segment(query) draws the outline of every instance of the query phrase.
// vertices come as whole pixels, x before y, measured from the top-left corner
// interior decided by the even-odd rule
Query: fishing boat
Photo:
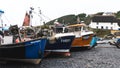
[[[28,41],[18,43],[6,44],[0,46],[0,59],[8,60],[15,61],[21,61],[31,63],[38,64],[41,60],[43,57],[44,53],[44,49],[46,41],[46,39],[44,38],[39,38],[41,39],[36,39]]]
[[[97,41],[97,39],[93,31],[88,30],[86,25],[82,23],[78,24],[75,24],[67,26],[66,26],[68,29],[69,33],[74,33],[75,34],[75,38],[72,43],[72,48],[81,47],[89,47],[87,48],[95,46]]]
[[[44,56],[44,51],[47,39],[45,38],[40,38],[28,40],[22,41],[22,40],[19,42],[13,41],[14,39],[19,38],[20,40],[19,36],[18,31],[15,27],[17,26],[11,26],[14,28],[9,30],[12,32],[12,36],[10,38],[10,36],[6,38],[3,38],[3,41],[7,39],[7,41],[11,41],[13,42],[5,42],[1,43],[0,48],[0,59],[5,60],[16,61],[20,61],[30,63],[38,64]]]
[[[44,51],[47,39],[48,38],[39,38],[35,39],[37,38],[31,39],[26,39],[21,37],[21,33],[20,30],[17,25],[12,25],[9,29],[8,31],[10,32],[7,34],[10,34],[6,36],[4,33],[4,31],[0,31],[0,60],[11,61],[17,61],[30,63],[39,64],[39,63],[44,56]],[[26,14],[25,18],[24,22],[25,20],[24,24],[27,23],[29,23],[29,17],[30,19],[29,15]],[[1,10],[0,13],[2,13]]]
[[[49,36],[46,44],[45,51],[48,52],[59,54],[66,56],[70,56],[70,50],[73,39],[74,41],[75,35],[72,33],[68,33],[64,30],[66,30],[66,28],[62,26],[56,26],[52,28],[53,31],[51,36]]]

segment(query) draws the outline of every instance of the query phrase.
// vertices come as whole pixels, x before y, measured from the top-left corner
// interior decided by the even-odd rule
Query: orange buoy
[[[20,42],[19,39],[16,39],[15,42],[18,43]]]

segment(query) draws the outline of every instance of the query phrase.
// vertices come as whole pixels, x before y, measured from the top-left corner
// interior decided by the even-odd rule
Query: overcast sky
[[[46,20],[49,21],[47,20],[52,20],[59,17],[66,15],[73,14],[77,14],[75,15],[82,13],[90,14],[94,14],[98,12],[116,12],[120,10],[120,1],[118,0],[0,0],[0,9],[4,11],[5,12],[2,16],[3,22],[6,23],[8,24],[6,25],[13,24],[11,25],[15,24],[19,24],[17,25],[22,26],[24,18],[26,11],[28,11],[31,6],[35,8],[35,12],[38,12],[38,7],[40,7],[42,13],[46,16]],[[36,19],[33,19],[33,23],[31,24],[36,25],[40,25],[39,21],[40,21],[39,17],[35,16],[37,17],[33,17]],[[51,19],[48,19],[49,18]]]

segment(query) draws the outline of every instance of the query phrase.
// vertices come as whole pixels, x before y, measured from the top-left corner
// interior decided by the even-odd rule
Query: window
[[[75,31],[80,31],[81,29],[81,27],[75,27]],[[84,29],[84,28],[83,27],[83,29]]]
[[[96,28],[98,29],[98,25]]]
[[[107,25],[106,28],[107,29],[108,29]]]
[[[98,21],[97,24],[98,25],[99,25]]]
[[[103,26],[101,26],[101,29],[103,29]]]
[[[111,22],[111,25],[113,25],[113,22]]]
[[[63,28],[56,28],[56,33],[62,33],[63,32]]]
[[[66,29],[65,27],[64,32],[67,33],[68,31],[67,27]]]
[[[113,29],[112,26],[111,29]]]

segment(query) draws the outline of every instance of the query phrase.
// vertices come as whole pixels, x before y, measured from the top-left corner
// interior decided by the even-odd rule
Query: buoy
[[[19,43],[19,39],[15,39],[17,40],[14,42]]]

